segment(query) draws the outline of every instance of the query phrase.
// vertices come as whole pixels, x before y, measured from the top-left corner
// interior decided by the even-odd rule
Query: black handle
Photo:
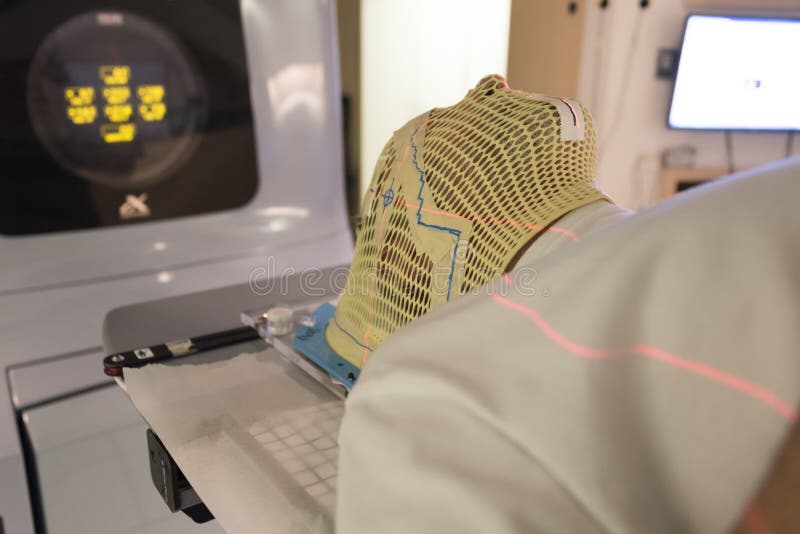
[[[174,341],[147,347],[125,351],[106,356],[103,360],[104,373],[110,376],[121,376],[124,368],[138,367],[217,348],[231,345],[259,338],[258,332],[249,326],[237,328],[178,341]]]

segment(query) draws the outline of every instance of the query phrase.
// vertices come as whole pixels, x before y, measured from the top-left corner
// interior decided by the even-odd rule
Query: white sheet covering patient
[[[429,532],[712,533],[731,531],[741,521],[745,532],[786,532],[785,523],[774,524],[750,504],[795,423],[800,395],[800,231],[800,158],[687,192],[646,211],[630,216],[602,201],[573,211],[558,223],[576,236],[543,234],[501,282],[491,283],[477,295],[465,295],[404,327],[373,353],[347,403],[340,439],[337,530],[344,534]]]

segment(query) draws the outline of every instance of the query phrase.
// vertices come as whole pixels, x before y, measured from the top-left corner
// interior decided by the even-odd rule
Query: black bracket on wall
[[[673,80],[676,76],[680,51],[676,49],[669,49],[663,48],[658,50],[656,66],[656,77],[660,79],[666,79]]]

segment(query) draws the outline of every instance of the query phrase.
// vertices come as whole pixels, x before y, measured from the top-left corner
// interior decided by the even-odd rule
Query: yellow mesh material
[[[398,130],[382,151],[362,207],[362,223],[345,290],[325,336],[332,349],[359,368],[390,333],[430,310],[501,275],[525,244],[567,212],[605,197],[595,186],[596,148],[594,130],[589,113],[579,102],[512,91],[500,76],[487,76],[455,106],[429,111]]]

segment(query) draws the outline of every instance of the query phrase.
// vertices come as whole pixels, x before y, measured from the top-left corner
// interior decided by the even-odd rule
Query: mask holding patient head
[[[393,332],[426,312],[500,276],[534,237],[570,211],[606,197],[595,186],[596,144],[591,115],[578,101],[513,91],[500,76],[487,76],[455,106],[432,110],[414,119],[394,134],[382,151],[362,207],[362,223],[344,294],[326,331],[326,340],[335,353],[360,368],[374,351]]]

